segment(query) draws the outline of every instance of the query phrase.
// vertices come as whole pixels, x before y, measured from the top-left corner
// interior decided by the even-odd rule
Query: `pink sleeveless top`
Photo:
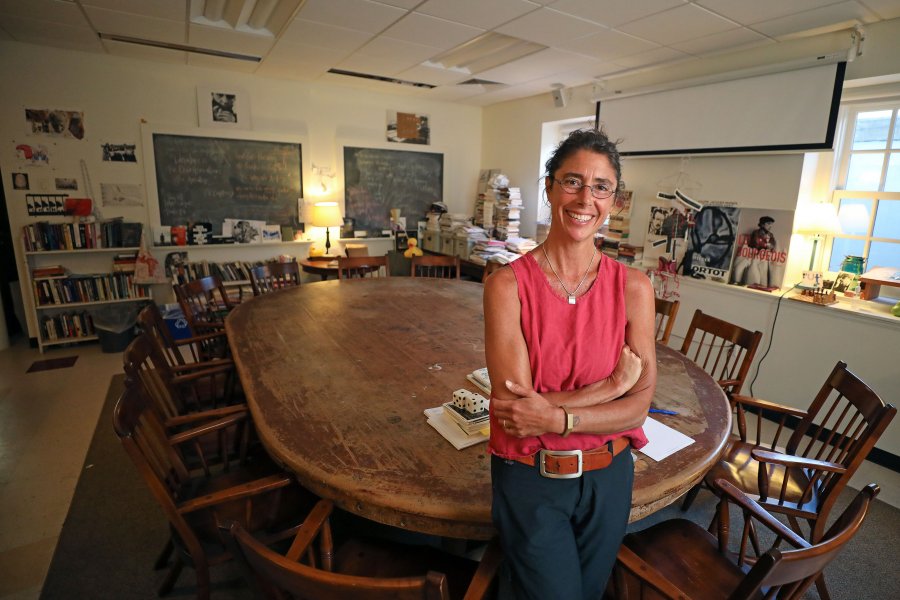
[[[510,264],[517,280],[518,294],[521,305],[521,324],[528,350],[534,388],[538,393],[574,390],[608,377],[614,370],[623,345],[626,321],[625,294],[626,266],[603,256],[598,275],[591,288],[572,305],[555,293],[537,261],[529,253]],[[510,458],[533,454],[541,448],[553,450],[592,449],[597,448],[616,438],[627,436],[633,448],[640,448],[648,442],[641,428],[610,434],[573,433],[565,438],[555,433],[523,438],[507,435],[491,413],[489,452],[501,457]]]

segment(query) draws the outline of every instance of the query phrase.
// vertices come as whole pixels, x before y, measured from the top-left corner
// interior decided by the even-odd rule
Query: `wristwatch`
[[[564,432],[562,433],[562,437],[567,437],[574,430],[575,424],[575,416],[567,410],[565,406],[561,406],[562,410],[564,411],[566,420]]]

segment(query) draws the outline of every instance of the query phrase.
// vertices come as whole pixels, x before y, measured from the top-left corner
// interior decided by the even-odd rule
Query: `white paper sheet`
[[[659,461],[694,443],[693,439],[649,416],[642,427],[649,441],[647,445],[638,451],[655,461]]]

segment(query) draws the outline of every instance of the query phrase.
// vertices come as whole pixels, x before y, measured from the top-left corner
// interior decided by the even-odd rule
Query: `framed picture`
[[[387,141],[412,144],[419,144],[426,145],[430,144],[430,137],[429,116],[423,114],[407,113],[389,110],[387,113],[387,120],[386,137]]]
[[[250,105],[249,94],[245,91],[228,85],[220,86],[197,86],[198,121],[200,127],[211,127],[233,129],[250,129]]]

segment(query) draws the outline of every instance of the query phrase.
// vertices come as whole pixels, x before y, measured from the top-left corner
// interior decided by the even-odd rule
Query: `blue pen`
[[[668,415],[679,415],[676,411],[661,409],[654,408],[650,408],[648,413],[652,413]]]

